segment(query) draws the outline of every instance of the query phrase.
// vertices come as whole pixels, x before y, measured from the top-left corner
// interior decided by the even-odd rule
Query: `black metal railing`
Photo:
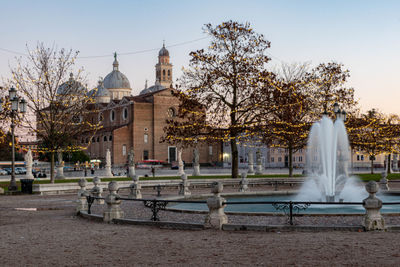
[[[171,200],[151,199],[136,199],[120,197],[121,198],[117,198],[121,200],[132,201],[141,201],[143,202],[145,207],[150,208],[152,212],[152,216],[149,220],[156,221],[160,221],[160,219],[158,213],[161,210],[165,210],[168,204],[171,203],[191,203],[204,204],[207,202],[204,200]]]
[[[294,223],[294,217],[302,211],[306,210],[312,205],[363,205],[363,202],[334,202],[300,201],[253,201],[249,202],[243,201],[226,201],[222,203],[225,205],[238,205],[242,204],[251,205],[257,204],[272,205],[276,211],[282,211],[287,218],[287,223],[291,225],[295,224]],[[160,221],[159,212],[161,210],[165,210],[169,203],[188,203],[201,204],[205,204],[208,202],[205,200],[177,200],[155,199],[135,199],[122,197],[118,197],[119,200],[130,201],[138,201],[143,202],[144,206],[151,209],[152,215],[150,220],[155,221]],[[103,199],[105,198],[91,196],[87,196],[88,208],[88,214],[91,214],[91,207],[95,199]],[[386,202],[381,205],[400,205],[400,202]]]

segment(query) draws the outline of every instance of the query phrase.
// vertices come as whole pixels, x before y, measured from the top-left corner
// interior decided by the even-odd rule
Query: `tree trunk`
[[[288,161],[289,173],[289,177],[293,177],[293,149],[291,145],[289,145],[288,148]]]
[[[373,171],[374,167],[373,169],[374,164],[373,166],[374,161],[375,160],[371,159],[371,174],[374,174],[374,169]]]
[[[387,159],[387,174],[390,174],[391,172],[391,153],[389,153]]]
[[[51,159],[50,174],[50,182],[53,183],[54,183],[55,179],[54,181],[54,171],[55,161],[54,163],[55,159],[55,153],[53,152],[51,152]]]
[[[239,177],[238,160],[238,151],[236,142],[236,138],[232,138],[231,140],[231,144],[232,162],[232,170],[231,168],[232,174],[231,172],[232,178],[237,178]]]

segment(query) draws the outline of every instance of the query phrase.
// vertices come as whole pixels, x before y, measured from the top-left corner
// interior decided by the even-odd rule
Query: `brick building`
[[[104,161],[107,149],[111,150],[112,164],[122,166],[128,162],[128,154],[131,148],[134,148],[136,162],[147,159],[156,159],[172,163],[177,160],[178,147],[159,142],[164,133],[163,129],[166,125],[166,119],[176,116],[179,103],[177,98],[172,95],[172,67],[168,50],[163,46],[158,55],[158,62],[155,67],[156,71],[156,84],[147,88],[147,81],[145,88],[136,96],[131,96],[131,89],[129,81],[125,75],[120,72],[116,54],[114,55],[113,70],[88,94],[93,94],[100,111],[91,120],[96,121],[101,121],[103,128],[97,132],[91,140],[84,135],[79,141],[84,146],[88,147],[86,151],[92,159],[99,159]],[[216,163],[220,157],[220,146],[216,145],[212,146],[199,145],[200,163]],[[182,157],[185,162],[189,163],[193,161],[193,149],[189,148],[183,151]]]

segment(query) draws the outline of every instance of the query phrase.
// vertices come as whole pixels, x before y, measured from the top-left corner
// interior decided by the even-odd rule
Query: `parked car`
[[[68,166],[64,166],[63,169],[64,172],[74,171],[74,167]]]
[[[163,167],[164,163],[164,162],[160,160],[148,159],[150,160],[145,160],[141,161],[136,164],[136,168],[143,169],[149,169],[153,167],[154,168],[159,168]]]
[[[3,168],[6,172],[7,170],[7,175],[11,175],[12,169],[7,167],[8,168]]]
[[[47,177],[46,172],[45,174],[45,170],[35,169],[32,170],[32,171],[34,178],[43,178]]]
[[[6,175],[9,173],[5,170],[0,168],[0,175]]]
[[[15,173],[18,174],[26,174],[26,172],[27,172],[25,167],[16,167],[15,169]]]
[[[171,164],[171,169],[179,169],[179,162],[177,161],[173,161]],[[185,163],[183,160],[183,166],[185,170]]]

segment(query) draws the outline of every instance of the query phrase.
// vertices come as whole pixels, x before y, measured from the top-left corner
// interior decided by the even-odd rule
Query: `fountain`
[[[321,121],[314,123],[310,132],[307,148],[307,170],[308,178],[300,191],[298,198],[302,200],[324,201],[331,202],[347,200],[361,201],[365,194],[363,189],[357,186],[357,177],[349,177],[348,171],[350,159],[350,149],[346,130],[342,119],[338,119],[334,122],[326,116],[323,116]]]
[[[326,205],[322,204],[314,204],[308,208],[304,213],[313,214],[361,214],[365,213],[365,209],[359,204],[349,205],[344,205],[339,202],[352,202],[361,203],[368,195],[363,186],[359,178],[349,175],[350,160],[351,154],[347,135],[344,123],[340,117],[334,122],[326,116],[323,116],[321,121],[314,123],[311,129],[307,146],[307,177],[299,192],[296,194],[285,193],[279,194],[271,194],[267,191],[265,195],[260,194],[256,196],[250,194],[232,195],[226,196],[227,202],[240,200],[242,202],[273,201],[326,202],[337,202],[337,204]],[[244,204],[238,205],[227,205],[225,211],[233,212],[264,213],[277,212],[273,205],[257,204],[248,205]],[[171,209],[184,210],[207,210],[206,204],[184,203],[179,203],[175,205],[171,205]],[[398,213],[400,209],[399,205],[387,205],[382,208],[382,213]],[[385,201],[397,201],[399,195],[393,194],[387,194],[379,197]]]

